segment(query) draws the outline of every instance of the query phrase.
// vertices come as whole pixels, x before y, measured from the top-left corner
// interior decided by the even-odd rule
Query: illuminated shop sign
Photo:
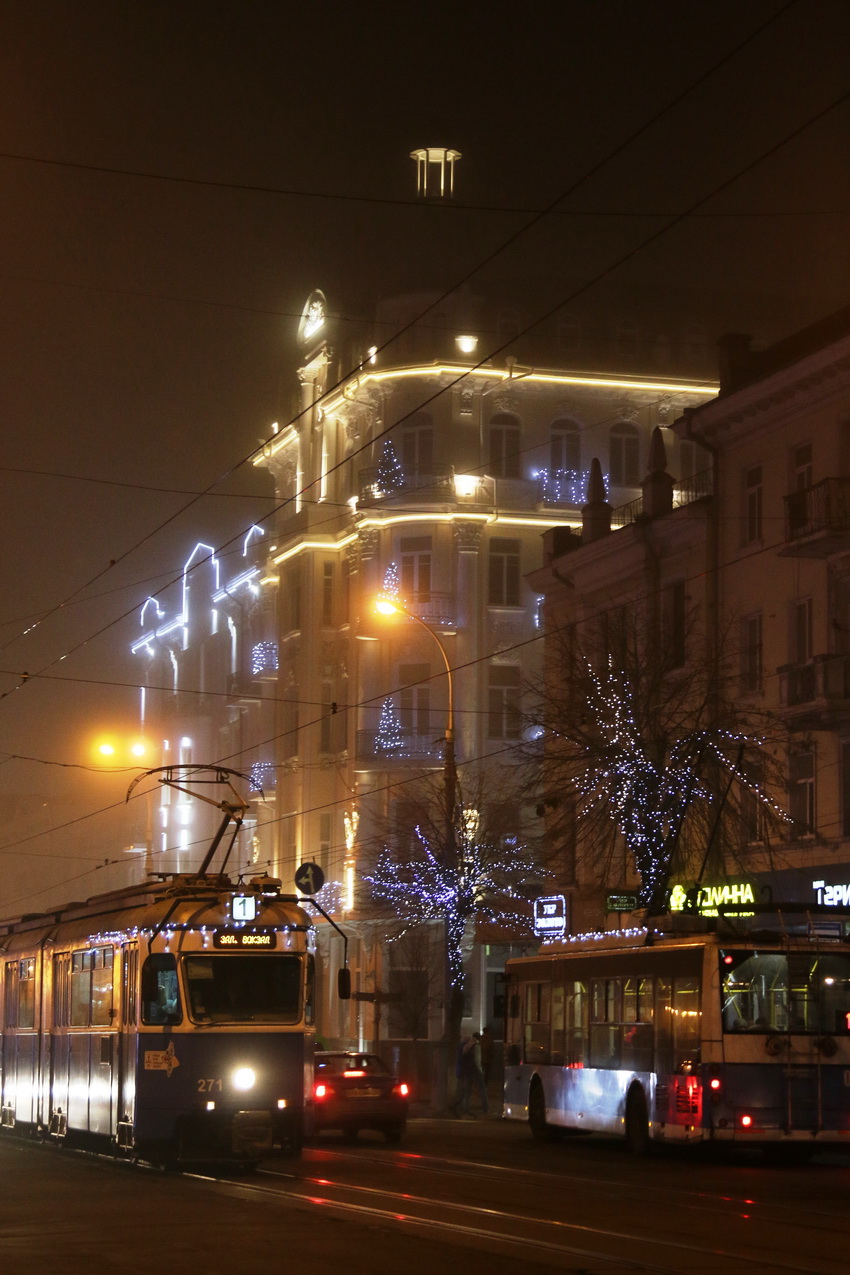
[[[564,936],[566,930],[566,900],[564,895],[537,898],[534,902],[534,933],[540,937],[552,938]]]
[[[275,930],[267,930],[250,932],[240,929],[221,929],[213,932],[213,947],[222,950],[253,949],[271,950],[276,948],[277,936]]]
[[[833,907],[850,907],[850,883],[839,884],[835,885],[828,884],[823,880],[815,880],[811,883],[816,893],[818,904]]]
[[[740,883],[700,887],[691,893],[678,883],[671,888],[669,906],[671,912],[694,911],[704,916],[717,916],[720,908],[726,909],[755,904],[753,885],[749,881]],[[736,914],[740,916],[754,915],[743,911]],[[695,899],[690,898],[695,893]]]

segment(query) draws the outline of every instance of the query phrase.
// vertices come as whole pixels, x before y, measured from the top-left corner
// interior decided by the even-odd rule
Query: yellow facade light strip
[[[319,411],[325,415],[332,415],[341,407],[354,401],[352,396],[371,383],[380,383],[387,380],[443,375],[454,378],[467,377],[501,381],[506,384],[533,383],[583,387],[646,391],[715,397],[718,392],[718,384],[655,380],[636,377],[536,372],[531,370],[513,375],[511,371],[482,366],[471,368],[462,364],[433,363],[358,375],[350,380],[340,393],[318,405]],[[271,441],[265,443],[252,463],[260,466],[284,447],[296,441],[298,436],[295,428],[290,425]]]
[[[363,517],[358,524],[359,528],[372,529],[399,524],[420,523],[432,523],[478,522],[482,525],[496,525],[535,526],[543,529],[567,525],[580,525],[581,519],[532,517],[495,513],[424,513],[389,515],[385,517]]]
[[[561,373],[525,372],[514,375],[508,370],[483,367],[471,368],[462,364],[427,364],[416,366],[362,374],[353,379],[338,395],[321,405],[325,415],[329,415],[353,399],[349,396],[370,384],[388,380],[439,375],[496,380],[511,384],[523,382],[646,391],[689,394],[714,397],[718,392],[718,385],[712,384],[659,380],[635,377]]]
[[[357,539],[356,533],[352,533],[339,540],[317,541],[302,541],[272,558],[273,565],[278,565],[307,550],[324,550],[334,552],[338,552]]]

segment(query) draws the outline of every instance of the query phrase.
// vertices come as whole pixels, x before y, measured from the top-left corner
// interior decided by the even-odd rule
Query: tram
[[[306,1103],[312,1092],[314,1035],[314,961],[309,942],[312,921],[301,899],[281,894],[279,880],[260,875],[242,884],[208,868],[226,824],[248,807],[239,801],[217,803],[226,816],[199,873],[175,875],[0,925],[0,1127],[110,1145],[113,1150],[163,1162],[228,1161],[250,1163],[275,1150],[300,1153]],[[348,989],[340,970],[340,995]]]

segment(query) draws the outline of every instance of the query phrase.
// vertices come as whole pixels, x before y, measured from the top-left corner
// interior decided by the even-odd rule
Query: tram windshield
[[[298,1022],[300,1015],[300,985],[301,959],[295,955],[272,954],[209,954],[185,955],[184,966],[191,1018],[197,1023],[262,1023],[277,1024]]]
[[[850,956],[842,953],[791,952],[784,953],[732,950],[720,953],[722,993],[723,1031],[779,1032],[850,1035]]]

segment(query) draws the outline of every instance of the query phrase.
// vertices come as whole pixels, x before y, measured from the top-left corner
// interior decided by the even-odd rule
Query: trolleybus
[[[568,1131],[621,1134],[635,1153],[644,1152],[652,1141],[724,1141],[786,1149],[801,1157],[822,1144],[850,1144],[850,947],[845,920],[821,927],[811,915],[793,926],[787,916],[746,933],[739,920],[717,921],[715,933],[673,934],[639,928],[630,932],[556,941],[537,954],[507,963],[505,1116],[527,1122],[537,1139]]]

